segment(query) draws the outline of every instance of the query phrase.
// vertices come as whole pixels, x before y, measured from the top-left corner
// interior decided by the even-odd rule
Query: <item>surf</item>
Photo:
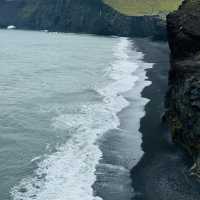
[[[106,73],[109,78],[108,84],[104,87],[100,88],[94,87],[93,89],[98,93],[102,100],[92,104],[90,102],[86,102],[78,107],[75,112],[69,113],[63,113],[57,116],[53,117],[51,125],[53,129],[57,130],[61,129],[69,132],[69,138],[65,143],[57,147],[55,152],[49,155],[46,155],[43,160],[38,161],[36,169],[33,174],[21,180],[19,184],[12,188],[11,195],[14,200],[42,200],[46,199],[51,200],[65,200],[63,199],[74,200],[80,199],[85,200],[101,200],[102,198],[96,195],[93,189],[93,186],[97,180],[96,173],[96,169],[103,157],[103,153],[99,146],[98,140],[110,130],[117,130],[120,126],[120,118],[118,117],[118,113],[131,104],[122,94],[132,89],[140,77],[133,73],[138,69],[139,66],[138,61],[142,60],[143,56],[141,52],[134,51],[134,58],[135,62],[130,58],[129,53],[131,51],[132,43],[128,38],[118,38],[118,42],[113,48],[113,59],[106,69]],[[117,166],[117,169],[124,169],[124,166]],[[128,168],[123,171],[127,172]],[[112,166],[114,170],[116,167]]]

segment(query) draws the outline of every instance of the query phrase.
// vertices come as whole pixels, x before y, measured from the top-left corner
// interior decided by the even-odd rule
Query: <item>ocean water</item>
[[[153,64],[143,62],[143,53],[138,51],[133,39],[117,37],[103,37],[88,35],[17,31],[0,30],[0,37],[0,169],[0,199],[5,200],[115,200],[129,200],[134,197],[134,190],[131,186],[130,169],[139,161],[143,154],[141,147],[141,134],[138,130],[140,120],[144,114],[144,107],[148,100],[141,97],[141,90],[151,82],[146,80],[145,69],[150,68]]]

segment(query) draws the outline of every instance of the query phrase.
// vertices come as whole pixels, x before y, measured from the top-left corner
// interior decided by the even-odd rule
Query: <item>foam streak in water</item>
[[[78,112],[74,114],[63,114],[53,119],[52,122],[53,127],[57,129],[61,128],[68,130],[70,129],[73,134],[71,135],[69,140],[63,146],[59,147],[55,153],[49,156],[38,164],[38,167],[32,177],[28,177],[22,180],[11,192],[14,200],[94,200],[98,200],[102,198],[94,196],[92,187],[96,180],[96,174],[95,176],[96,167],[102,157],[102,153],[99,148],[97,141],[103,134],[109,130],[119,128],[120,122],[117,113],[130,104],[121,94],[131,89],[137,80],[137,77],[132,74],[137,68],[139,64],[131,62],[127,53],[130,43],[127,38],[120,38],[118,45],[114,49],[115,60],[112,64],[110,75],[111,83],[104,88],[97,89],[98,93],[103,97],[103,101],[92,105],[89,103],[83,106],[81,106]],[[142,53],[135,52],[135,59],[137,60],[143,57]]]

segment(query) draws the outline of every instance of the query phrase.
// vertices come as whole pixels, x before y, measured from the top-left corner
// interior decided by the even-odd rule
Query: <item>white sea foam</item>
[[[121,122],[116,114],[129,105],[129,102],[121,95],[132,88],[139,77],[133,75],[133,73],[138,67],[143,55],[142,53],[136,51],[134,52],[135,62],[129,57],[128,53],[131,44],[127,38],[120,38],[119,44],[114,49],[115,60],[112,64],[112,67],[110,73],[111,83],[104,88],[97,89],[98,93],[103,97],[103,102],[94,105],[89,104],[82,106],[76,114],[62,114],[52,120],[52,126],[57,129],[71,129],[72,134],[66,144],[65,144],[58,148],[56,152],[50,155],[38,164],[38,167],[33,176],[23,179],[11,192],[12,196],[14,200],[86,200],[97,200],[102,199],[99,197],[95,197],[92,187],[96,179],[95,170],[96,172],[96,167],[102,157],[102,153],[99,148],[97,141],[103,134],[109,130],[118,128]]]
[[[32,163],[37,161],[41,159],[41,156],[38,156],[36,157],[31,160]]]

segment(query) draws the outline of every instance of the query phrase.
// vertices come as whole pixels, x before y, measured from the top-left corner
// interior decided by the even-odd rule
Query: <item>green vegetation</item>
[[[27,5],[22,9],[21,16],[22,17],[25,19],[31,17],[33,14],[37,9],[39,4],[37,3],[39,2],[36,2],[34,3],[30,1],[28,5]]]
[[[182,0],[103,0],[105,3],[114,8],[120,12],[126,15],[132,16],[149,15],[155,15],[160,14],[160,15],[168,13],[177,9],[180,4],[181,4]]]

